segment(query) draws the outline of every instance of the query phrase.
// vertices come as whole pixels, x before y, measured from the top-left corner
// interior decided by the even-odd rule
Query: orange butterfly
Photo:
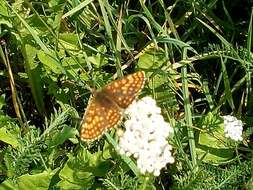
[[[89,98],[88,106],[82,120],[81,125],[80,136],[81,140],[86,141],[92,141],[97,139],[102,136],[105,131],[114,127],[121,121],[122,115],[122,109],[125,109],[134,101],[138,94],[142,89],[144,85],[145,81],[145,73],[142,71],[141,71],[128,75],[121,79],[113,81],[101,89],[95,92],[93,96]]]

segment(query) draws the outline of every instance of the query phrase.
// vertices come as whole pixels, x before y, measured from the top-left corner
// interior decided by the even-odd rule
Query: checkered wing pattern
[[[121,119],[122,115],[121,109],[127,108],[133,101],[136,97],[139,92],[143,87],[145,79],[145,74],[141,71],[126,76],[119,80],[114,81],[110,83],[104,87],[99,91],[95,92],[94,97],[91,97],[89,101],[88,106],[84,115],[81,125],[81,129],[80,134],[81,140],[86,141],[92,141],[97,139],[107,130],[116,126]]]
[[[121,79],[112,82],[105,86],[101,91],[109,96],[119,107],[124,109],[126,108],[131,104],[138,94],[142,89],[144,85],[145,79],[145,74],[143,71],[141,71],[128,75]]]
[[[117,124],[121,119],[122,114],[120,109],[114,103],[109,100],[108,100],[107,104],[104,104],[104,100],[100,99],[100,96],[95,95],[94,97],[90,98],[87,109],[84,115],[81,125],[81,129],[80,134],[81,140],[86,141],[92,141],[97,139],[102,136],[105,131],[117,125]]]

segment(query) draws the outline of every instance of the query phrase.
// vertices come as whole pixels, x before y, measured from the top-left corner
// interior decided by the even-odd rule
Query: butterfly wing
[[[90,98],[87,109],[85,113],[82,121],[81,124],[80,136],[81,140],[86,141],[92,141],[97,139],[101,137],[107,129],[114,128],[121,119],[122,114],[117,105],[116,104],[105,98],[104,100],[101,94],[98,94],[93,97]]]
[[[142,89],[144,85],[145,79],[145,74],[142,70],[138,72],[128,75],[121,79],[117,80],[114,81],[110,83],[103,88],[102,88],[101,92],[105,94],[119,106],[119,107],[124,109],[128,107],[133,101],[136,97],[137,95]]]

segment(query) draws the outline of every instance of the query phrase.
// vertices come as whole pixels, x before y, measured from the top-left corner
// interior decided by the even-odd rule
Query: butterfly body
[[[121,121],[122,115],[122,110],[126,109],[133,101],[135,99],[139,92],[143,87],[145,80],[145,74],[142,70],[138,72],[134,73],[126,76],[121,79],[112,82],[107,85],[98,91],[94,91],[93,95],[90,99],[85,113],[83,119],[81,123],[81,129],[80,134],[81,140],[86,141],[92,141],[98,139],[105,131],[114,127]]]
[[[108,94],[102,91],[97,91],[99,92],[95,92],[93,96],[94,96],[94,97],[97,101],[101,107],[111,107],[115,106],[118,107],[117,103],[113,101],[112,97],[108,96]]]

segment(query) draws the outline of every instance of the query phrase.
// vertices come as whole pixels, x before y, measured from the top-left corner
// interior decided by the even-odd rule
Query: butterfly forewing
[[[128,107],[136,97],[138,93],[142,88],[144,84],[145,76],[144,72],[140,71],[133,74],[128,75],[122,79],[114,81],[110,83],[100,90],[95,92],[93,97],[90,98],[87,109],[85,113],[82,121],[81,126],[80,136],[83,141],[92,141],[97,139],[108,129],[115,127],[121,119],[122,115],[121,109],[124,109]]]
[[[105,86],[101,91],[110,97],[119,107],[124,109],[128,107],[133,101],[136,97],[139,92],[143,87],[145,80],[145,73],[142,71],[141,71],[131,74],[128,75],[123,78],[112,82]]]

